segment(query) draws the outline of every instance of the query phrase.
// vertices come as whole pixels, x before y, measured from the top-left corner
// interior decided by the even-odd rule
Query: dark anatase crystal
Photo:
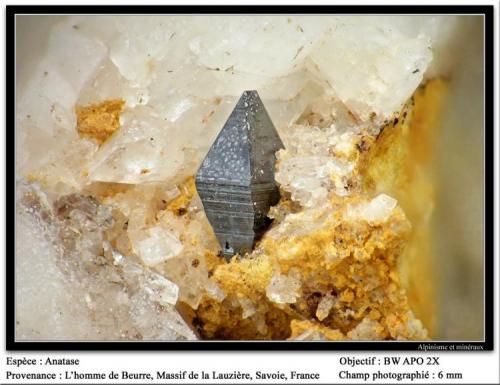
[[[276,158],[275,152],[284,147],[279,136],[256,91],[245,91],[213,144],[196,175],[196,187],[204,206],[206,214],[222,247],[222,253],[228,259],[236,253],[241,255],[252,250],[255,240],[259,238],[269,225],[270,220],[267,216],[270,206],[279,202],[279,189],[276,184],[274,175]]]

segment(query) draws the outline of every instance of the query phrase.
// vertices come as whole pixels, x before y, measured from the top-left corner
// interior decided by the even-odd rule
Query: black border
[[[372,6],[330,5],[307,6],[303,5],[263,5],[169,6],[34,6],[15,5],[6,7],[6,190],[6,351],[91,351],[124,350],[134,351],[147,350],[151,351],[192,350],[249,350],[354,351],[418,351],[420,345],[432,346],[445,348],[464,344],[483,351],[493,351],[494,313],[494,243],[494,89],[494,9],[493,5],[430,5],[422,6],[410,5],[406,6],[376,5]],[[179,342],[173,341],[161,342],[139,341],[109,342],[105,341],[73,342],[42,341],[38,342],[23,342],[15,341],[14,267],[15,173],[14,145],[15,119],[15,15],[20,14],[247,14],[458,14],[471,14],[484,15],[485,31],[485,189],[485,340],[481,342],[464,342],[448,341],[444,342],[386,341],[362,342],[260,341],[193,341]],[[448,350],[428,350],[438,353]]]

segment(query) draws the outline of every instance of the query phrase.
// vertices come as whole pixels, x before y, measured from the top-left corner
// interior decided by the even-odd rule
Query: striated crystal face
[[[223,255],[228,258],[236,254],[242,255],[252,250],[255,240],[260,237],[270,223],[267,214],[271,205],[275,205],[279,200],[279,190],[274,178],[276,157],[275,152],[284,146],[256,91],[245,91],[209,151],[196,174],[196,186],[204,207],[205,212],[221,245]]]
[[[329,340],[380,339],[428,339],[428,332],[411,305],[397,266],[414,231],[427,227],[430,214],[418,216],[404,203],[409,191],[422,192],[432,183],[423,177],[425,165],[414,143],[424,141],[434,127],[445,88],[439,77],[446,74],[437,47],[446,47],[457,19],[438,16],[386,17],[317,15],[313,16],[69,16],[47,21],[44,32],[18,44],[40,48],[25,51],[19,71],[16,105],[16,284],[17,339],[105,339],[109,340],[262,339]],[[227,245],[229,256],[244,249],[246,258],[221,259],[216,254]],[[266,233],[266,215],[274,220]],[[407,166],[420,161],[418,172]]]

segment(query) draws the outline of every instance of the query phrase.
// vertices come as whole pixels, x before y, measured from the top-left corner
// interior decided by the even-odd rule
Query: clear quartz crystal
[[[280,164],[279,172],[276,176],[276,179],[284,189],[290,191],[293,199],[299,202],[306,207],[311,207],[327,199],[331,191],[341,196],[348,195],[343,182],[347,180],[346,176],[352,171],[353,167],[351,164],[333,158],[316,156],[304,157],[297,156],[283,160]]]
[[[166,260],[174,257],[182,251],[182,244],[175,235],[159,227],[152,227],[147,230],[147,234],[145,238],[134,243],[134,247],[144,263],[149,266],[153,266],[165,261]]]
[[[270,282],[266,289],[266,294],[269,299],[275,303],[280,304],[295,303],[297,299],[300,295],[301,284],[300,280],[298,276],[292,274],[288,276],[279,274],[277,274],[272,277]]]
[[[93,199],[75,194],[61,197],[54,202],[34,185],[18,186],[19,199],[17,207],[18,231],[29,237],[22,242],[16,241],[16,270],[21,283],[18,287],[18,339],[139,339],[162,339],[169,340],[196,339],[195,335],[173,307],[177,303],[179,287],[172,282],[139,263],[131,256],[125,256],[115,250],[105,238],[105,234],[113,225],[110,207],[100,205]],[[34,311],[43,322],[32,323]]]

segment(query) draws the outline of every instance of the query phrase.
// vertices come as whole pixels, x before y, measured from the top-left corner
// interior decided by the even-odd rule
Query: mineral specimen
[[[276,204],[279,199],[279,189],[275,182],[274,173],[276,159],[275,154],[283,145],[269,116],[266,111],[257,91],[245,91],[242,95],[207,155],[196,175],[196,187],[204,206],[206,214],[222,247],[222,253],[228,259],[236,253],[241,254],[251,251],[255,242],[269,225],[268,211],[270,206]]]
[[[433,182],[427,171],[432,138],[447,84],[436,78],[445,74],[436,57],[446,57],[447,38],[457,19],[438,16],[385,17],[354,16],[222,16],[194,16],[74,16],[48,20],[45,32],[17,42],[39,49],[20,49],[16,110],[16,172],[17,176],[16,265],[16,338],[23,340],[55,339],[160,340],[205,339],[293,339],[297,340],[426,339],[432,334],[433,291],[428,269]],[[248,252],[246,258],[222,259],[216,255],[227,244],[226,256]],[[266,110],[256,92],[240,93],[248,88],[257,89],[266,105]],[[274,222],[263,234],[267,214]],[[33,18],[24,27],[30,32]]]

